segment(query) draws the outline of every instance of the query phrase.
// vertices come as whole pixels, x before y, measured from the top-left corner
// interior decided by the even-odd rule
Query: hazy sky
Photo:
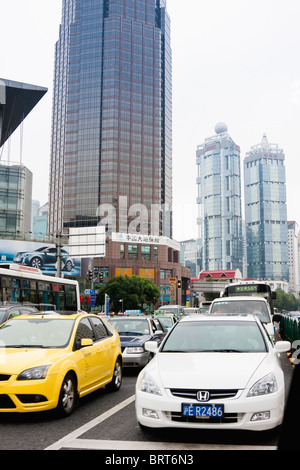
[[[196,200],[197,193],[196,176],[196,148],[208,137],[213,136],[216,122],[224,121],[232,138],[241,148],[241,165],[243,170],[243,160],[250,147],[261,142],[263,134],[267,134],[269,142],[278,144],[284,150],[286,158],[288,219],[300,222],[299,196],[300,172],[300,138],[300,53],[300,0],[168,0],[167,7],[172,23],[173,76],[173,184],[174,206],[174,238],[180,241],[197,235],[196,217],[197,213]],[[2,0],[0,39],[0,77],[47,87],[49,91],[26,119],[23,126],[22,162],[33,172],[33,198],[44,204],[48,198],[48,194],[54,48],[58,35],[61,18],[61,0]],[[20,134],[18,129],[11,140],[10,149],[5,145],[1,160],[20,161]]]

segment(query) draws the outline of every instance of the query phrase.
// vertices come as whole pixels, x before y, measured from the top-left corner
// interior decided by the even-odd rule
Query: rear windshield
[[[271,321],[269,313],[266,306],[265,302],[263,302],[252,300],[247,301],[243,300],[237,301],[229,301],[224,300],[213,303],[211,307],[211,313],[245,313],[254,314],[258,315],[260,321],[264,323],[268,323]]]

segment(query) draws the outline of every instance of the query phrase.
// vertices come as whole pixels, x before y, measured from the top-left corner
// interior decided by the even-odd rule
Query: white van
[[[260,320],[264,325],[270,337],[275,341],[275,330],[272,319],[271,312],[269,304],[265,299],[261,297],[247,296],[237,296],[233,297],[224,297],[215,299],[212,301],[208,314],[232,314],[245,313],[257,315]]]

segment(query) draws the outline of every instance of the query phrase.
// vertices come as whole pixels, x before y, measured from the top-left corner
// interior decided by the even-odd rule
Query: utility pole
[[[56,244],[57,252],[57,266],[56,277],[61,277],[61,249],[62,243],[61,238],[62,240],[62,236],[61,232],[57,234],[57,240]]]

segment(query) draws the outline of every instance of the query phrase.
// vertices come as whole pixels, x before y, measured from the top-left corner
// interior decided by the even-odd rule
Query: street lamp
[[[123,312],[123,299],[121,299],[118,301],[122,303],[122,314]]]

